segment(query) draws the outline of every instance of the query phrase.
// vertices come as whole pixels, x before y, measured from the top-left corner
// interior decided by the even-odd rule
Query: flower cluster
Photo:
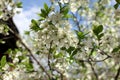
[[[67,49],[69,45],[77,46],[76,45],[78,41],[77,38],[74,34],[76,34],[71,30],[71,26],[67,20],[62,20],[61,14],[57,12],[57,13],[52,14],[51,16],[46,19],[46,21],[42,22],[41,22],[39,26],[42,30],[40,30],[37,32],[38,34],[35,39],[39,44],[36,44],[36,46],[39,50],[43,50],[42,48],[45,48],[46,46],[46,49],[49,48],[50,46],[50,44],[53,40],[52,46],[61,48],[62,47],[67,47]],[[41,53],[46,53],[46,52],[41,51],[43,52]],[[51,24],[49,23],[52,22]],[[39,49],[40,47],[41,49]],[[46,51],[48,50],[45,50]]]
[[[37,54],[34,54],[36,60],[32,60],[35,73],[28,74],[24,72],[27,71],[26,65],[23,63],[28,62],[28,61],[26,57],[21,61],[23,64],[19,65],[14,70],[10,72],[6,72],[1,77],[5,79],[3,80],[8,80],[7,78],[11,79],[20,80],[19,76],[21,76],[21,80],[25,78],[29,80],[34,79],[45,79],[46,75],[50,74],[50,77],[57,79],[61,78],[66,79],[66,78],[70,80],[76,79],[81,80],[87,80],[87,79],[91,80],[96,79],[104,80],[108,79],[109,75],[109,79],[113,79],[115,76],[114,72],[118,73],[120,56],[119,52],[120,50],[120,44],[119,39],[120,41],[119,28],[120,30],[119,23],[119,10],[116,10],[111,7],[111,2],[108,0],[101,0],[97,1],[89,0],[51,0],[52,3],[50,7],[46,4],[44,4],[44,9],[41,9],[41,13],[39,14],[40,18],[39,20],[32,20],[31,27],[30,25],[31,31],[29,36],[31,40],[33,45],[29,45],[32,46],[32,51]],[[15,57],[13,63],[16,64],[19,62],[18,58],[24,55],[20,55],[16,56]],[[45,70],[41,70],[41,66],[46,69]],[[28,69],[31,70],[30,65],[29,66],[27,65]],[[41,65],[36,64],[40,61]],[[24,51],[23,49],[23,53],[27,53]],[[8,68],[7,64],[5,67]],[[6,70],[5,68],[2,69]],[[38,62],[35,61],[38,60]],[[48,72],[48,74],[45,73]],[[21,69],[22,66],[22,71]],[[37,78],[35,77],[38,76]]]
[[[13,1],[15,0],[0,0],[0,19],[7,20],[11,17],[13,17],[15,13],[18,13],[19,12],[18,8],[21,8],[21,3],[17,0]]]

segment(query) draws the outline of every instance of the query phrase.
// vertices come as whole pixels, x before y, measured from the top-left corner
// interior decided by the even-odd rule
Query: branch
[[[65,80],[62,78],[64,78],[63,74],[61,73],[63,72],[61,72],[55,68],[54,67],[54,71],[56,71],[60,74],[61,80]]]
[[[50,59],[51,49],[53,41],[53,39],[50,43],[50,46],[48,56],[48,65],[50,69],[52,75],[52,69],[50,63]]]
[[[79,60],[79,62],[101,62],[107,60],[107,59],[112,57],[108,56],[107,57],[101,60],[94,60],[90,58],[91,59],[85,60]]]
[[[63,75],[60,71],[56,69],[51,67],[50,60],[51,55],[52,51],[51,52],[52,49],[53,39],[50,43],[49,51],[48,56],[48,65],[50,69],[51,73],[51,75],[53,70],[58,72],[60,75],[61,80],[63,80]],[[54,79],[53,77],[52,79]]]
[[[98,80],[98,75],[95,70],[91,62],[87,62],[89,63],[94,74],[96,78],[96,80]]]
[[[27,50],[30,54],[30,55],[37,63],[44,72],[45,72],[49,79],[51,79],[51,77],[41,64],[34,56],[32,52],[28,47],[22,40],[19,34],[18,34],[11,29],[9,29],[11,33],[15,34],[14,35],[20,42]]]
[[[120,73],[120,65],[115,76],[114,80],[118,80]]]

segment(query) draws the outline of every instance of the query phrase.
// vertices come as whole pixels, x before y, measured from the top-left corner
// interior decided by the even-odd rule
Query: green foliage
[[[25,31],[24,34],[29,35],[30,33],[30,31]]]
[[[60,58],[64,57],[64,53],[60,52],[59,53],[55,53],[54,56],[56,59],[59,58]]]
[[[61,7],[63,6],[60,6],[60,13],[64,14],[65,17],[67,15],[69,11],[69,7],[65,5],[66,6]]]
[[[0,12],[0,16],[1,16],[3,12],[1,10]]]
[[[68,54],[69,52],[70,57],[69,57],[71,61],[73,59],[74,55],[76,55],[78,51],[78,49],[72,46],[71,46],[68,48],[62,47],[61,50],[65,50]]]
[[[114,53],[120,51],[120,46],[115,47],[112,51],[112,53]]]
[[[101,25],[98,26],[94,25],[92,30],[95,35],[98,39],[99,41],[100,39],[100,38],[104,36],[104,33],[102,33],[103,29],[103,26]]]
[[[32,19],[31,21],[32,25],[31,23],[31,29],[35,31],[38,31],[43,29],[44,28],[40,28],[38,22],[36,20]]]
[[[34,71],[33,64],[31,63],[26,63],[25,66],[26,64],[26,68],[28,72]]]
[[[71,18],[72,16],[73,15],[69,14],[69,6],[67,4],[63,6],[62,7],[61,3],[59,3],[60,11],[61,14],[63,14],[63,18]]]
[[[99,35],[103,30],[103,26],[102,25],[96,26],[97,25],[93,26],[93,31],[95,35]]]
[[[114,0],[116,1],[116,5],[115,3],[114,7],[116,10],[118,8],[120,4],[120,0]]]
[[[18,49],[13,50],[9,49],[6,53],[9,53],[12,59],[16,59],[16,62],[12,63],[6,62],[6,57],[4,55],[2,58],[0,62],[0,70],[3,71],[3,68],[7,66],[4,65],[7,63],[10,67],[15,68],[14,73],[10,73],[13,71],[5,71],[4,69],[4,72],[9,72],[12,77],[16,78],[17,73],[16,69],[19,71],[24,72],[23,77],[26,77],[27,74],[32,74],[30,80],[50,80],[57,78],[62,80],[62,75],[64,75],[65,79],[72,80],[78,80],[76,79],[85,80],[98,80],[98,78],[101,80],[105,80],[109,78],[109,79],[113,79],[113,74],[118,72],[117,71],[116,69],[118,65],[119,67],[118,61],[119,63],[119,54],[118,54],[113,57],[113,53],[118,53],[120,50],[120,46],[118,46],[119,40],[118,42],[119,39],[117,31],[119,30],[119,20],[114,17],[113,14],[114,10],[118,8],[120,3],[120,0],[116,0],[116,4],[114,6],[115,9],[111,8],[106,4],[108,0],[107,1],[103,0],[96,1],[92,3],[86,2],[87,0],[80,1],[80,0],[73,1],[69,0],[69,2],[65,3],[64,2],[66,1],[62,0],[54,0],[56,1],[51,3],[49,7],[46,3],[45,3],[39,14],[40,19],[37,20],[33,19],[31,21],[31,26],[30,24],[31,31],[26,31],[25,33],[30,39],[28,43],[30,43],[30,46],[27,46],[18,42],[18,47],[21,47]],[[35,68],[34,62],[41,67],[36,70],[34,70]],[[16,7],[21,8],[22,7],[22,3],[18,2]],[[8,30],[8,25],[7,28],[3,30],[5,32],[9,31]],[[32,62],[30,61],[28,56],[29,56],[32,57]],[[79,25],[80,30],[75,29],[77,25],[78,27]],[[20,79],[20,77],[22,73],[21,72],[18,76]],[[112,28],[111,27],[115,29],[115,31],[110,29]],[[4,13],[0,12],[0,13],[0,16]],[[44,29],[40,27],[44,25]],[[2,43],[2,39],[0,39],[0,43]],[[50,74],[51,79],[48,79]],[[32,52],[35,53],[31,56]],[[100,24],[101,25],[96,25],[96,24]],[[29,80],[29,79],[24,78],[27,80]],[[33,56],[35,55],[34,59],[33,57]],[[115,25],[115,27],[112,26]],[[102,74],[105,73],[105,75]],[[71,17],[72,14],[72,19]],[[93,25],[92,27],[90,26]],[[117,47],[112,47],[115,46]],[[110,50],[113,49],[112,51]],[[107,68],[108,70],[105,69]],[[85,76],[80,76],[83,75]],[[35,78],[32,77],[34,76]]]
[[[49,6],[45,3],[44,2],[44,7],[45,8],[41,9],[41,13],[39,14],[38,15],[43,18],[46,18],[51,10],[51,7],[47,7]]]
[[[44,8],[48,13],[50,9],[49,8],[47,4],[45,2],[44,4]]]
[[[76,31],[77,36],[79,40],[80,41],[85,38],[85,34],[84,33],[80,31]]]
[[[120,6],[119,5],[117,2],[114,6],[115,10],[116,9]]]
[[[119,4],[120,4],[120,0],[114,0]]]
[[[101,11],[97,11],[96,14],[96,16],[103,17],[104,15],[105,14]]]
[[[20,63],[24,65],[25,65],[26,69],[27,72],[31,72],[34,71],[33,64],[29,61],[31,60],[27,59],[23,62]],[[24,57],[23,59],[25,59]]]
[[[18,8],[22,8],[22,2],[19,2],[16,4]]]
[[[6,56],[3,56],[0,62],[0,67],[4,67],[7,61],[6,60]]]

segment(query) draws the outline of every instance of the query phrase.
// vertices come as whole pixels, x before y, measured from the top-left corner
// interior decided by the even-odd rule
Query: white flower
[[[1,68],[4,70],[8,70],[10,68],[8,64],[5,64],[5,66]]]
[[[67,3],[70,1],[68,0],[60,0],[60,1],[62,4]]]
[[[19,59],[18,58],[14,58],[13,63],[15,63],[19,62]]]
[[[56,14],[52,14],[49,18],[51,22],[52,21],[55,25],[55,23],[59,23],[61,20],[61,16],[63,15],[58,12],[54,13]]]

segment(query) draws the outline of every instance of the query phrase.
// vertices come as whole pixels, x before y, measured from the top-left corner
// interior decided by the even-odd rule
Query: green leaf
[[[68,14],[64,15],[64,18],[72,18],[72,15],[71,14]]]
[[[114,0],[119,4],[120,4],[120,0]]]
[[[51,7],[50,9],[46,3],[44,3],[44,7],[45,8],[41,9],[41,13],[37,14],[44,19],[45,18],[46,18],[51,10]]]
[[[85,35],[83,32],[75,30],[77,31],[75,31],[77,35],[77,36],[80,41],[85,38],[86,33]]]
[[[114,48],[112,52],[113,53],[118,51],[120,49],[118,48]]]
[[[72,54],[71,56],[73,57],[76,53],[77,55],[78,49],[75,49]]]
[[[99,33],[100,34],[103,30],[103,26],[101,25],[97,26],[93,26],[93,32],[97,37]]]
[[[39,16],[45,18],[48,16],[48,12],[46,10],[42,9],[41,10],[41,14],[40,12]]]
[[[40,51],[37,51],[36,54],[39,55],[40,53]]]
[[[96,12],[96,15],[100,17],[103,17],[104,15],[104,13],[100,11]]]
[[[74,49],[76,48],[71,46],[67,49],[67,51],[70,55]]]
[[[1,38],[0,41],[0,43],[3,44],[5,44],[5,40],[4,42]]]
[[[30,34],[30,31],[25,31],[25,34],[28,35]]]
[[[64,14],[65,15],[67,15],[68,11],[69,13],[69,8],[67,6],[63,6],[65,7],[62,7],[60,12]]]
[[[40,30],[40,28],[36,20],[32,19],[31,22],[32,23],[31,28],[32,30],[36,31]]]
[[[112,53],[114,53],[120,51],[120,46],[115,47],[112,51]]]
[[[6,56],[3,56],[0,62],[1,67],[4,67],[7,61],[6,60]]]
[[[26,68],[28,72],[30,72],[34,70],[33,68],[33,64],[32,63],[28,63],[27,65],[26,63]]]
[[[39,15],[44,18],[46,18],[48,16],[49,12],[49,11],[42,9],[41,8],[41,13]]]
[[[83,32],[78,32],[78,34],[79,38],[83,39],[85,36]]]
[[[117,2],[114,6],[115,10],[116,9],[120,6],[119,5]]]
[[[57,58],[63,57],[63,53],[61,52],[57,53],[55,53],[54,57]]]
[[[66,47],[61,47],[61,50],[66,50]]]
[[[19,2],[16,4],[18,8],[22,8],[22,2]]]
[[[1,10],[0,12],[0,16],[1,16],[3,12]]]
[[[47,11],[49,11],[49,8],[47,4],[45,2],[44,5],[44,9]]]
[[[39,13],[41,14],[37,14],[44,19],[46,16],[45,17],[44,13]]]
[[[104,34],[105,33],[102,33],[98,35],[98,40],[100,40],[102,36],[103,38]]]

